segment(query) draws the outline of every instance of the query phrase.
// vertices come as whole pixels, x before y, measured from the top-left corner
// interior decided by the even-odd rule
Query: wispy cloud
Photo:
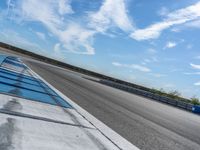
[[[67,28],[64,32],[59,32],[59,35],[58,35],[61,42],[63,43],[62,46],[70,52],[72,52],[78,54],[84,54],[91,55],[95,54],[95,50],[91,45],[91,44],[93,40],[93,36],[95,33],[95,31],[89,30],[86,29],[81,27],[80,25],[76,24],[69,24]],[[85,50],[86,48],[86,52]]]
[[[128,69],[133,69],[143,72],[151,72],[151,69],[147,68],[147,67],[136,64],[122,64],[118,62],[113,62],[112,65],[119,67],[130,68]]]
[[[132,31],[133,29],[133,27],[132,22],[131,22],[127,13],[128,12],[126,8],[125,0],[104,0],[103,4],[102,5],[99,10],[95,13],[93,13],[93,12],[89,14],[90,21],[89,26],[99,32],[104,32],[110,28],[113,27],[117,27],[124,31]]]
[[[158,57],[153,56],[155,57],[147,58],[145,58],[142,62],[143,65],[145,65],[149,63],[154,63],[160,61],[156,58]]]
[[[125,0],[115,0],[117,1],[109,0],[104,0],[102,4],[99,9],[95,12],[89,12],[85,14],[87,14],[84,18],[85,22],[77,22],[76,20],[70,19],[67,17],[74,13],[75,13],[71,5],[71,0],[62,0],[56,1],[46,0],[42,1],[38,0],[19,0],[18,2],[14,2],[16,8],[9,13],[15,13],[16,18],[15,16],[14,20],[18,19],[24,21],[34,21],[39,22],[48,29],[50,33],[54,35],[59,40],[60,46],[63,50],[74,53],[79,54],[95,55],[95,50],[93,44],[94,35],[101,33],[105,34],[110,28],[117,27],[123,31],[128,32],[132,31],[134,27],[133,26],[131,21],[128,15],[128,10],[126,9],[126,5]],[[8,0],[8,11],[13,4]],[[37,35],[44,40],[44,36],[38,32]],[[38,8],[38,3],[41,8],[36,10],[35,8]]]
[[[45,0],[47,1],[33,0],[20,0],[17,6],[16,7],[18,13],[17,15],[18,15],[23,18],[22,19],[30,21],[39,21],[45,25],[49,27],[49,29],[51,29],[55,27],[55,26],[57,27],[59,26],[63,23],[61,18],[57,10],[59,9],[59,6],[57,1],[53,1]],[[40,5],[40,9],[35,10],[38,6],[39,3]]]
[[[131,35],[132,38],[138,40],[138,41],[143,40],[151,39],[155,39],[159,37],[163,30],[167,29],[175,25],[178,25],[183,24],[190,21],[193,21],[199,18],[200,16],[200,2],[196,3],[195,4],[188,7],[177,10],[170,13],[166,15],[166,17],[160,22],[158,22],[147,27],[147,28],[135,30]]]
[[[194,69],[200,69],[200,65],[195,64],[191,63],[190,66]]]
[[[65,48],[63,50],[74,53],[79,54],[84,54],[91,55],[95,54],[94,49],[91,45],[92,45],[92,40],[94,33],[92,30],[89,30],[83,27],[78,24],[71,21],[65,20],[65,15],[69,15],[73,13],[69,0],[53,1],[47,0],[43,1],[37,0],[21,0],[18,4],[18,5],[14,13],[20,17],[24,21],[35,21],[39,22],[44,26],[56,37],[57,37],[61,45],[61,46]],[[36,34],[42,38],[44,38],[43,34],[38,33]],[[40,9],[34,10],[38,7],[38,3],[40,5]]]
[[[172,48],[176,46],[178,44],[176,42],[168,41],[165,46],[165,48]]]
[[[72,9],[71,4],[70,6],[71,0],[58,0],[58,11],[60,15],[66,15],[64,14],[74,13],[74,11]]]
[[[200,81],[193,84],[196,86],[200,86]]]

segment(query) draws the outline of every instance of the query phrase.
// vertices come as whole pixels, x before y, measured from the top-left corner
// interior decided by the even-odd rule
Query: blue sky
[[[88,1],[76,0],[2,0],[0,2],[0,41],[4,42],[50,57],[78,66],[101,73],[145,86],[165,89],[166,91],[177,90],[181,92],[183,96],[190,97],[194,95],[200,98],[200,1],[196,0],[184,0],[180,1],[168,0],[156,0],[152,1],[146,0],[92,0]]]

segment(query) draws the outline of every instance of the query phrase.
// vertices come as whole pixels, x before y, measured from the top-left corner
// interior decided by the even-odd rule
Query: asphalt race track
[[[101,121],[121,135],[142,150],[200,150],[200,116],[185,111],[177,108],[132,94],[110,87],[101,84],[87,79],[81,75],[65,69],[63,69],[28,59],[25,62],[28,66],[56,88]]]
[[[1,53],[9,54],[23,57],[27,64],[47,81],[90,113],[135,145],[141,149],[146,150],[200,150],[200,116],[179,109],[138,96],[109,87],[87,79],[83,78],[83,75],[67,70],[33,60],[23,54],[19,54],[16,52],[5,49],[0,49]]]

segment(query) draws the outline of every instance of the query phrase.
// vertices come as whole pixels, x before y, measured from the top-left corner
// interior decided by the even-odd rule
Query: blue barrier
[[[187,110],[188,111],[192,111],[194,109],[193,113],[200,113],[200,106],[192,107],[195,105],[191,104],[174,99],[163,96],[162,96],[149,92],[139,89],[127,86],[128,85],[125,85],[113,82],[114,81],[102,80],[104,79],[100,80],[100,83],[105,84],[109,86],[117,88],[128,92],[132,93],[149,98],[158,101],[169,104],[170,105],[183,109]]]
[[[4,60],[5,60],[7,56],[6,55],[2,55],[1,53],[0,58],[0,66]]]
[[[21,63],[18,63],[14,61],[8,59],[4,59],[4,61],[2,62],[6,63],[19,67],[26,69],[28,68],[23,64]]]
[[[200,114],[200,105],[194,105],[192,108],[192,112],[195,113]]]
[[[58,105],[62,107],[68,108],[72,108],[72,106],[67,102],[63,99],[47,85],[42,81],[39,79],[32,76],[28,76],[22,73],[18,73],[10,70],[5,69],[4,66],[0,66],[0,94],[6,94],[10,95],[15,96],[29,100],[46,103],[54,105]],[[14,67],[13,71],[14,69],[15,71],[15,66],[25,68],[23,69],[28,70],[28,68],[17,58],[8,56],[0,55],[0,65],[4,63],[7,63]]]

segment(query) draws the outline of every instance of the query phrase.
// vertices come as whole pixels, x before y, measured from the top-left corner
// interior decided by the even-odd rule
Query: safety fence
[[[147,98],[148,98],[161,102],[174,106],[179,108],[184,109],[188,111],[193,111],[194,107],[193,109],[194,105],[192,104],[186,103],[179,100],[174,99],[156,94],[146,91],[139,89],[124,85],[117,83],[107,80],[100,80],[99,82],[106,85],[119,89],[125,91],[136,94],[137,95],[143,96]]]

